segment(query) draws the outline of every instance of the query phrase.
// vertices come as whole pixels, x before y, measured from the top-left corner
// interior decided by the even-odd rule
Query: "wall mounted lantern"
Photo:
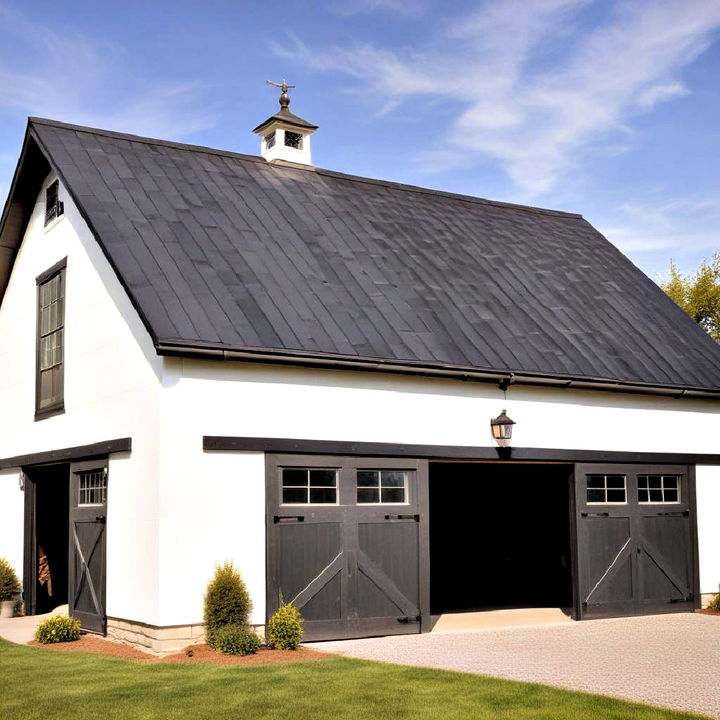
[[[508,417],[505,410],[502,410],[501,414],[497,417],[491,420],[491,428],[492,434],[499,447],[509,447],[511,442],[513,426],[516,423]]]

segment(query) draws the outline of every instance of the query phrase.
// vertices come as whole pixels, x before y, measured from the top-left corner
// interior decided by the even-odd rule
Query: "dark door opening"
[[[572,608],[573,592],[570,521],[571,466],[551,465],[472,463],[430,463],[430,567],[431,613],[436,614],[511,607],[549,607]]]
[[[59,464],[26,469],[26,475],[31,483],[34,497],[34,527],[28,552],[30,556],[28,566],[32,576],[32,595],[27,610],[34,614],[43,614],[68,603],[69,541],[69,464]]]

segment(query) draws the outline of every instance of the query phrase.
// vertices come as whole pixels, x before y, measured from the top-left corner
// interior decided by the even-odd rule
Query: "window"
[[[626,477],[623,475],[586,475],[587,484],[586,488],[588,504],[622,504],[626,503]]]
[[[275,146],[276,136],[274,131],[264,137],[266,149],[268,150],[273,148]]]
[[[59,201],[59,183],[56,179],[46,190],[46,201],[45,224],[46,226],[58,217],[62,216],[64,211],[63,207],[63,203]]]
[[[337,504],[337,469],[318,469],[284,468],[282,472],[282,504]]]
[[[64,321],[65,275],[66,261],[64,260],[38,278],[37,359],[36,402],[36,419],[51,414],[62,411],[64,407]]]
[[[303,137],[301,134],[286,130],[284,134],[284,142],[285,146],[297,149],[302,150]]]
[[[99,469],[97,470],[88,471],[78,473],[78,506],[85,506],[104,505],[107,500],[107,474],[105,469]]]
[[[407,472],[398,470],[357,470],[357,504],[394,504],[407,502]]]
[[[680,503],[680,496],[679,477],[672,475],[640,475],[638,478],[638,502],[642,504],[667,503]]]

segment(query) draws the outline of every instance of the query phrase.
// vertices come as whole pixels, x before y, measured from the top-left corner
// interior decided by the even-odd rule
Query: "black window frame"
[[[59,188],[60,190],[59,180],[55,179],[46,189],[45,196],[45,219],[44,224],[46,227],[64,214],[64,208],[63,204],[59,199]]]
[[[64,399],[65,339],[65,314],[66,280],[67,256],[36,278],[37,291],[36,320],[36,373],[35,422],[65,412]],[[59,391],[57,395],[53,396],[49,402],[41,405],[41,339],[43,335],[41,331],[41,316],[42,306],[41,295],[42,289],[46,284],[57,276],[61,276],[62,300],[62,316],[58,325],[53,332],[62,331],[62,343],[63,357],[61,362],[56,365],[60,367],[59,374]]]

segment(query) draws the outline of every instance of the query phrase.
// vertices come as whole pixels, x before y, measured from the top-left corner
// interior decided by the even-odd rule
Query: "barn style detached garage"
[[[282,596],[301,608],[308,640],[429,631],[438,614],[508,607],[558,607],[577,620],[623,615],[693,611],[720,583],[720,348],[627,259],[578,215],[496,202],[330,172],[311,166],[310,137],[317,127],[289,112],[286,96],[279,111],[258,127],[261,158],[31,118],[0,229],[0,551],[22,572],[27,611],[39,614],[67,601],[86,629],[165,652],[201,638],[202,594],[216,564],[230,559],[241,569],[254,599],[253,622],[262,627]]]

